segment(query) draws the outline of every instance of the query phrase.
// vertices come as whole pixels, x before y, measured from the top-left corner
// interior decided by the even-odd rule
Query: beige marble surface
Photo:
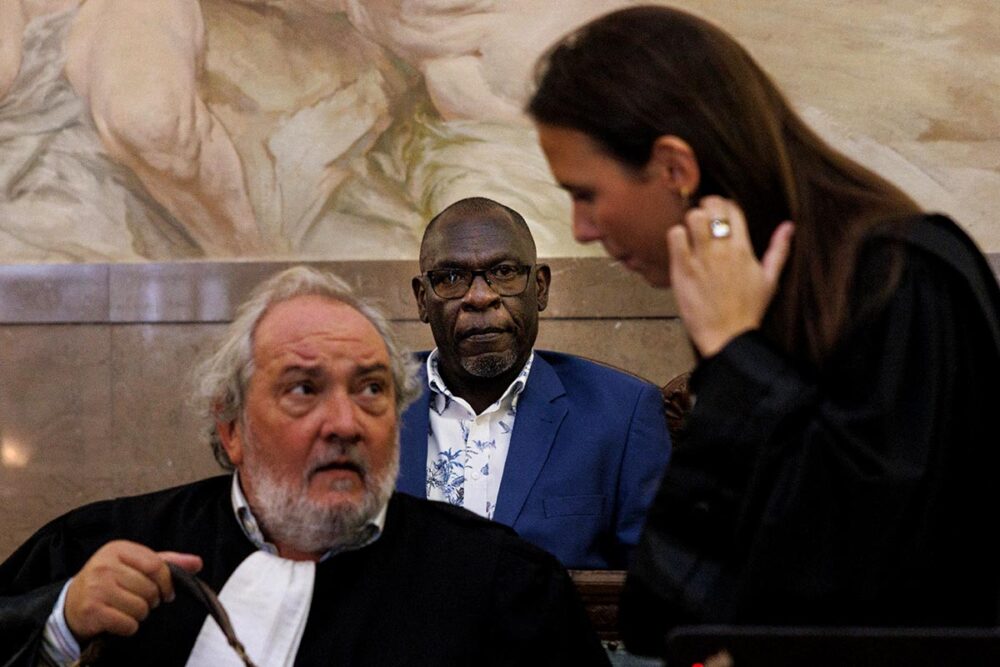
[[[122,463],[109,448],[113,431],[109,411],[111,400],[109,373],[111,350],[108,330],[104,327],[81,327],[77,325],[0,326],[0,366],[3,370],[0,385],[0,539],[4,556],[13,546],[45,521],[70,508],[113,492]]]

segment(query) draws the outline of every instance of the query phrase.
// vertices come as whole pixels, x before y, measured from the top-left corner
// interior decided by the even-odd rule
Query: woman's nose
[[[573,209],[572,230],[574,239],[578,242],[584,244],[600,240],[601,236],[599,229],[593,223],[591,214],[587,207],[578,204],[574,204]]]

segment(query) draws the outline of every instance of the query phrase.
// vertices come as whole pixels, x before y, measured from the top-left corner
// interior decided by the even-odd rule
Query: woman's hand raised
[[[704,358],[712,356],[739,334],[759,327],[765,312],[775,293],[780,275],[788,255],[794,228],[792,222],[784,222],[775,229],[762,260],[758,262],[751,245],[744,215],[736,203],[718,196],[708,196],[687,212],[683,223],[669,229],[666,236],[669,248],[671,282],[683,322],[695,346]]]

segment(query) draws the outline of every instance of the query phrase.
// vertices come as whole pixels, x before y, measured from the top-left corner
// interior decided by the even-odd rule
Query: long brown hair
[[[821,365],[845,327],[852,269],[859,244],[869,227],[887,219],[901,218],[918,212],[917,204],[890,183],[831,148],[802,121],[773,82],[744,49],[724,31],[693,15],[663,6],[643,6],[616,11],[590,23],[558,42],[540,62],[536,74],[536,90],[526,109],[537,122],[579,130],[592,138],[605,152],[627,166],[637,170],[647,165],[656,138],[675,134],[690,144],[699,162],[701,181],[694,198],[715,194],[735,200],[745,212],[755,253],[761,257],[776,226],[787,219],[797,223],[793,247],[778,291],[765,319],[764,330],[781,346],[797,358]]]

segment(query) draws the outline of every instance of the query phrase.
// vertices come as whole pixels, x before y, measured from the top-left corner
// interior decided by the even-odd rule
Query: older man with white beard
[[[215,457],[234,473],[138,497],[103,502],[75,510],[42,528],[0,567],[0,662],[5,665],[70,664],[96,639],[101,647],[101,664],[241,665],[216,623],[192,596],[176,595],[170,564],[198,574],[218,595],[250,657],[257,665],[544,664],[605,664],[607,659],[593,633],[567,575],[552,556],[520,540],[510,530],[453,507],[393,493],[399,464],[398,416],[416,392],[412,372],[382,316],[352,294],[338,277],[295,267],[263,283],[240,310],[223,343],[201,369],[201,399],[212,422]]]

